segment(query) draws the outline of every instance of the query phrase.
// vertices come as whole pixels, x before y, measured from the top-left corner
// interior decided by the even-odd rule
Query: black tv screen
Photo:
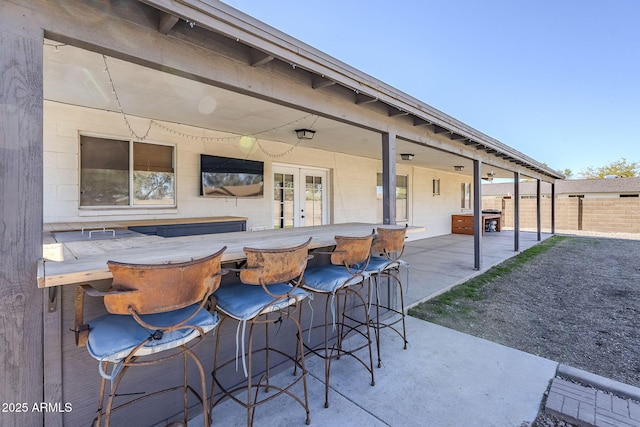
[[[207,155],[201,154],[201,176],[200,195],[207,197],[259,197],[263,196],[264,177],[264,162]]]

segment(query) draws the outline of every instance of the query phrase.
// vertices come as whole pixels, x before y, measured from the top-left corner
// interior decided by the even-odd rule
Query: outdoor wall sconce
[[[408,153],[403,153],[400,155],[402,160],[409,161],[410,161],[414,158],[414,154]]]
[[[460,165],[456,165],[455,167],[454,165],[454,170],[459,172],[464,170],[464,166]]]
[[[307,129],[298,129],[296,130],[295,130],[297,137],[297,138],[302,140],[304,139],[309,140],[313,139],[314,135],[316,131]]]

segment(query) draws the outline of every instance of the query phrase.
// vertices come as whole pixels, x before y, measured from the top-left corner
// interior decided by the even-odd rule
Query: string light
[[[107,62],[107,58],[104,54],[102,55],[105,68],[105,72],[106,72],[115,98],[120,112],[129,130],[131,136],[135,138],[140,141],[146,140],[151,128],[151,121],[145,133],[141,136],[136,133],[133,129],[129,120],[127,116],[124,112],[122,105],[114,84]]]
[[[293,151],[303,140],[299,139],[297,143],[288,149],[284,152],[279,154],[275,154],[267,152],[262,145],[259,140],[256,139],[258,146],[262,152],[266,155],[271,158],[280,158],[285,156]],[[320,116],[316,116],[313,122],[310,127],[311,129],[314,126],[319,117]],[[292,123],[285,125],[288,126],[295,123],[293,121]]]
[[[320,116],[309,114],[284,124],[261,131],[246,135],[238,134],[223,137],[203,136],[195,135],[173,129],[152,119],[149,120],[149,125],[145,133],[141,135],[135,132],[123,108],[114,83],[107,61],[106,55],[102,55],[105,67],[104,70],[108,77],[110,85],[119,109],[119,112],[122,116],[129,131],[130,135],[140,141],[144,141],[148,136],[153,125],[165,132],[179,137],[202,142],[215,142],[236,141],[243,137],[253,137],[261,151],[270,158],[280,158],[285,156],[293,151],[300,144],[301,140],[282,153],[271,153],[265,149],[257,137],[261,135],[267,135],[284,128],[291,127],[311,117],[316,117],[310,127],[312,128]]]
[[[56,53],[60,52],[59,51],[59,48],[62,47],[66,46],[66,44],[62,43],[55,44],[51,43],[44,42],[43,45],[46,46],[52,47],[54,48]]]

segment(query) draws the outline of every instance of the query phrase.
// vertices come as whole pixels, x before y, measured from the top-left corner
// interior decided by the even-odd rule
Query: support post
[[[481,172],[482,162],[479,160],[473,160],[473,195],[474,217],[474,268],[479,271],[482,267],[482,238],[484,227],[484,223],[482,219],[482,187]]]
[[[551,234],[554,235],[555,233],[555,225],[556,217],[555,219],[556,207],[555,186],[555,182],[551,184]]]
[[[541,241],[542,240],[541,235],[541,180],[539,179],[535,182],[537,183],[536,190],[536,209],[537,231],[537,241]]]
[[[0,76],[0,141],[0,242],[0,370],[2,377],[0,384],[0,402],[22,404],[29,406],[0,413],[0,424],[8,426],[29,425],[44,425],[44,413],[32,409],[33,403],[43,401],[44,394],[43,337],[43,315],[44,291],[38,288],[36,280],[39,261],[42,257],[43,159],[43,51],[44,34],[36,8],[25,7],[18,2],[0,2]]]
[[[395,133],[388,132],[382,134],[382,171],[383,203],[383,224],[388,225],[396,225],[396,137]]]
[[[519,250],[520,215],[520,172],[514,172],[514,251],[518,252]]]

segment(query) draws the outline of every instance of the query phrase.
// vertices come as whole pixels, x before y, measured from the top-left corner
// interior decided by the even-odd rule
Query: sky
[[[640,162],[640,139],[636,131],[640,121],[640,0],[324,0],[316,3],[294,0],[224,0],[227,4],[388,84],[556,170],[570,169],[576,179],[588,166],[599,167],[624,158],[629,162]]]

